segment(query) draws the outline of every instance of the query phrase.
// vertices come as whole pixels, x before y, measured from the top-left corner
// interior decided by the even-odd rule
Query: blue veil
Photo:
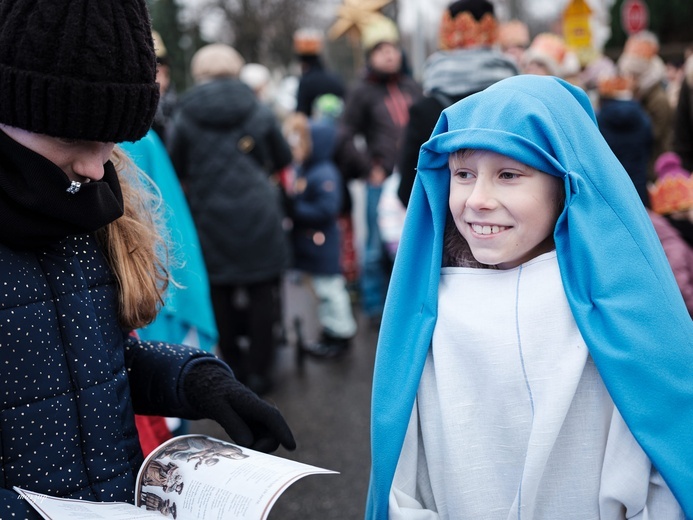
[[[137,331],[143,340],[156,340],[182,344],[192,328],[196,329],[199,347],[208,352],[212,352],[218,340],[218,333],[211,303],[207,273],[195,226],[182,189],[165,147],[156,133],[151,129],[142,139],[136,142],[124,142],[119,145],[130,157],[157,185],[166,208],[166,228],[170,241],[169,246],[174,257],[174,264],[171,268],[171,275],[178,285],[170,284],[165,297],[165,303],[154,322]]]
[[[438,287],[449,190],[448,153],[464,148],[480,148],[503,154],[564,180],[567,201],[553,231],[562,281],[573,315],[608,390],[628,427],[676,496],[688,518],[693,518],[693,324],[658,238],[630,178],[601,135],[588,97],[581,89],[555,77],[522,75],[503,80],[447,108],[441,115],[429,141],[421,147],[417,175],[389,287],[377,349],[372,398],[372,464],[366,518],[387,519],[388,497],[436,320]]]

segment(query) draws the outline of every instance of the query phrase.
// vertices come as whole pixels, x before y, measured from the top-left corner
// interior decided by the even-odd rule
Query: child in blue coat
[[[318,317],[322,330],[320,341],[306,346],[307,352],[320,359],[336,358],[346,353],[357,328],[340,261],[340,232],[338,221],[342,206],[343,186],[340,172],[332,159],[337,131],[332,123],[310,120],[302,113],[295,113],[288,118],[284,125],[284,131],[292,149],[296,171],[296,177],[288,205],[292,222],[293,267],[307,275],[318,301]]]
[[[655,231],[629,177],[601,135],[585,91],[557,78],[524,75],[502,81],[445,109],[429,141],[421,147],[417,175],[390,286],[377,352],[372,403],[372,468],[366,518],[373,519],[521,518],[544,519],[676,519],[693,516],[693,445],[689,440],[693,421],[693,390],[690,384],[693,361],[693,325]]]

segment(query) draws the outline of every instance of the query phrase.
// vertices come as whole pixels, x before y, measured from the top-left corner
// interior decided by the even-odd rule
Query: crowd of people
[[[348,84],[326,62],[324,33],[311,28],[297,31],[291,43],[300,69],[291,107],[279,110],[272,97],[273,74],[265,64],[247,62],[230,44],[210,43],[196,51],[189,65],[194,86],[181,92],[171,82],[169,48],[151,25],[145,0],[73,1],[66,7],[44,1],[0,1],[0,246],[2,379],[7,386],[2,408],[0,517],[39,518],[12,490],[13,485],[58,496],[103,501],[133,501],[134,479],[144,454],[188,419],[210,418],[220,423],[234,442],[267,452],[297,446],[287,421],[261,397],[275,390],[276,351],[285,340],[283,283],[289,273],[304,280],[315,294],[320,338],[299,347],[318,361],[337,362],[349,354],[361,315],[379,335],[372,395],[372,464],[367,519],[520,518],[654,518],[666,520],[693,517],[690,371],[693,334],[693,51],[671,75],[652,31],[631,34],[617,60],[601,54],[585,64],[557,33],[535,34],[519,20],[501,22],[489,0],[454,0],[442,11],[436,50],[426,59],[420,81],[413,78],[395,21],[383,16],[360,30],[366,67]]]

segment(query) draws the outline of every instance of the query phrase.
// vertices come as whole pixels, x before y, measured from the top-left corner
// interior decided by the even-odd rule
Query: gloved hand
[[[193,367],[183,381],[183,391],[188,402],[201,416],[217,421],[236,444],[259,451],[268,452],[276,451],[280,444],[289,450],[295,450],[296,444],[291,431],[278,409],[265,402],[240,382],[224,367],[214,362],[202,362]]]

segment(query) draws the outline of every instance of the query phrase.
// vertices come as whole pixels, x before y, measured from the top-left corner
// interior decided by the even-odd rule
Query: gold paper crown
[[[660,214],[668,214],[679,211],[684,211],[693,207],[693,176],[686,177],[677,175],[678,176],[668,176],[657,181],[654,185],[649,188],[650,200],[652,210]]]
[[[490,46],[496,43],[498,35],[498,25],[494,16],[489,13],[485,13],[478,22],[471,13],[467,11],[459,12],[455,17],[451,17],[449,10],[445,9],[442,19],[439,34],[439,45],[440,49],[445,50],[464,48],[475,46]]]

